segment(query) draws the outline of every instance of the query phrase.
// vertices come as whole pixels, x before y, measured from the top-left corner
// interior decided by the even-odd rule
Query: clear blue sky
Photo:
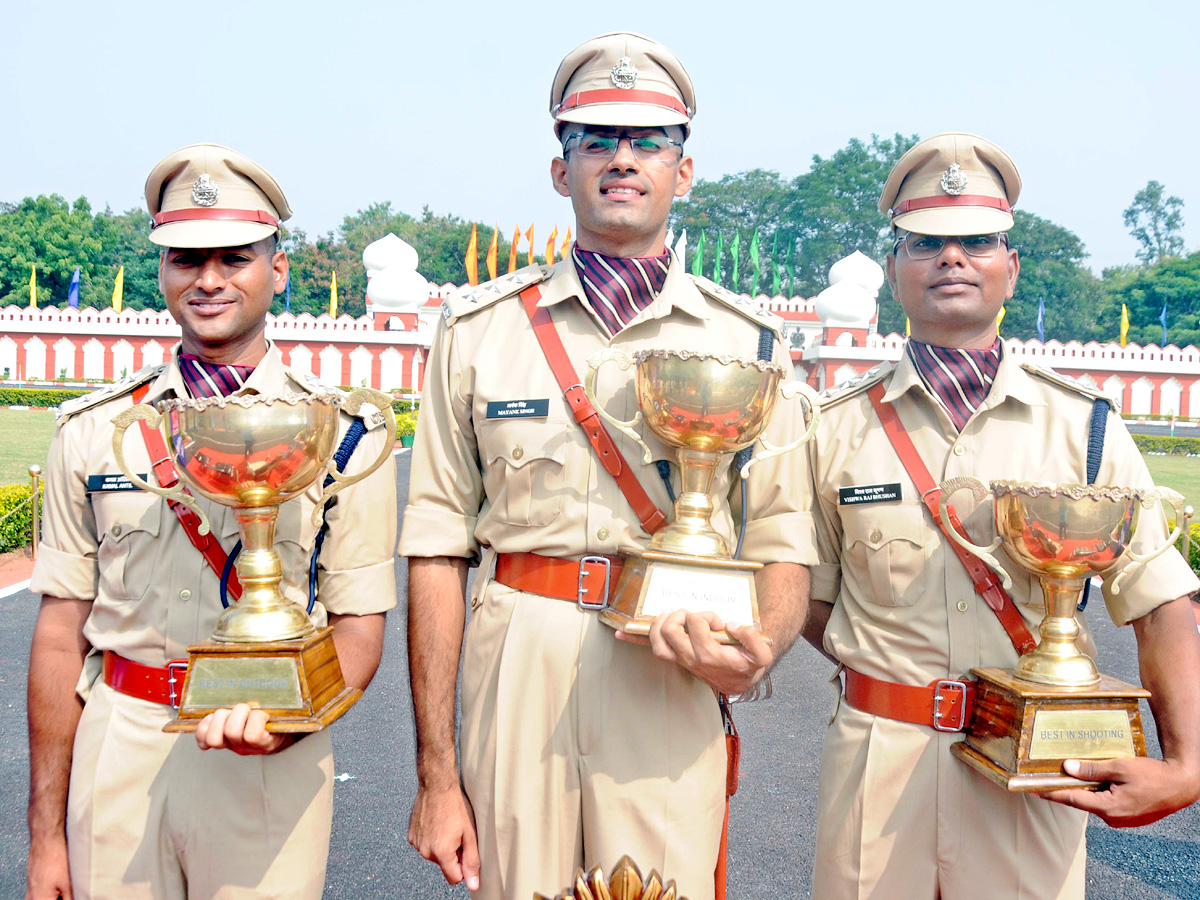
[[[1200,55],[1195,51],[1200,15],[1194,3],[1035,2],[980,4],[890,2],[667,4],[626,5],[525,2],[464,2],[96,3],[47,1],[7,4],[0,85],[7,134],[0,144],[0,200],[52,192],[120,210],[141,205],[143,179],[157,160],[183,144],[204,140],[227,144],[255,158],[277,176],[297,213],[291,224],[314,234],[333,229],[344,215],[382,199],[413,215],[422,208],[500,224],[502,231],[535,220],[539,239],[572,222],[569,204],[552,191],[547,168],[556,151],[547,109],[550,80],[563,54],[587,38],[608,30],[638,30],[665,42],[680,56],[696,82],[698,112],[689,149],[705,179],[761,166],[792,176],[807,170],[813,154],[830,155],[852,137],[961,130],[980,132],[1010,151],[1026,182],[1019,206],[1074,230],[1085,241],[1094,269],[1135,260],[1121,214],[1147,180],[1156,179],[1185,201],[1187,249],[1200,249]]]

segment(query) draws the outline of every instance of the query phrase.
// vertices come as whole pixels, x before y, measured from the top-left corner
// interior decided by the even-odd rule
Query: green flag
[[[780,267],[777,258],[778,231],[773,235],[773,242],[770,261],[772,276],[771,291],[772,297],[780,295],[781,290],[781,280]]]
[[[723,236],[719,230],[716,248],[713,275],[713,281],[719,285],[723,285],[722,278]]]
[[[740,239],[740,232],[735,230],[735,234],[731,243],[732,269],[732,284],[731,289],[736,292],[740,292],[739,281],[739,271],[740,261],[739,257]]]
[[[753,271],[752,280],[749,293],[752,297],[757,295],[761,272],[761,266],[758,239],[757,228],[755,228],[752,238],[749,250],[749,257],[753,264]]]
[[[698,277],[703,276],[703,264],[706,240],[704,231],[702,229],[702,234],[696,245],[694,252],[691,268],[691,274]]]

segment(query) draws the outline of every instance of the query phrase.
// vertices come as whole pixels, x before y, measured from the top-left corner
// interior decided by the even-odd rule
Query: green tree
[[[1069,230],[1023,209],[1014,212],[1015,222],[1009,233],[1010,245],[1019,251],[1020,273],[1014,296],[1006,304],[1006,312],[1001,331],[1004,336],[1028,340],[1037,338],[1037,317],[1039,298],[1045,305],[1044,329],[1046,339],[1058,341],[1103,339],[1101,317],[1096,313],[1104,306],[1099,280],[1083,264],[1088,254],[1081,239]]]
[[[1132,204],[1124,212],[1122,220],[1140,246],[1136,257],[1145,264],[1154,264],[1166,257],[1180,255],[1184,249],[1183,233],[1183,200],[1176,196],[1165,197],[1165,187],[1157,181],[1152,180],[1136,194]]]
[[[1127,304],[1130,316],[1129,340],[1142,344],[1162,344],[1162,327],[1160,319],[1165,304],[1167,311],[1167,342],[1182,346],[1200,343],[1200,251],[1184,256],[1168,257],[1153,265],[1141,267],[1123,267],[1106,270],[1103,277],[1104,298],[1098,317],[1103,319],[1104,335],[1096,339],[1115,340],[1118,333],[1121,303]]]

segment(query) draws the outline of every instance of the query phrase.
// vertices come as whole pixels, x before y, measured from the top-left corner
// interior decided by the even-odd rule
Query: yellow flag
[[[1002,306],[998,314],[997,319],[997,331],[998,333],[1003,320],[1006,314],[1006,307]]]
[[[521,232],[520,232],[519,224],[514,227],[514,232],[510,247],[508,271],[510,273],[515,272],[517,268],[518,248]]]
[[[119,313],[123,308],[123,297],[124,267],[121,265],[115,279],[111,305],[114,310]]]
[[[557,240],[557,225],[555,224],[554,228],[547,242],[545,257],[546,264],[550,265],[554,263]]]
[[[560,257],[565,259],[570,248],[571,242],[571,230],[568,224],[559,255]]]
[[[473,222],[471,236],[468,243],[465,260],[465,266],[469,285],[478,285],[478,259],[477,226]]]
[[[905,336],[907,337],[911,336],[911,325],[910,321],[908,317],[906,317]]]
[[[1122,310],[1120,328],[1120,344],[1123,348],[1127,342],[1127,337],[1130,325],[1128,309],[1126,304],[1122,304]]]
[[[534,224],[531,224],[524,237],[529,241],[529,246],[527,258],[527,265],[533,265],[535,262],[533,244]]]
[[[331,318],[336,318],[338,314],[338,297],[336,271],[334,270],[331,274],[330,299],[330,314]]]
[[[491,280],[497,277],[498,232],[498,224],[494,228],[493,233],[486,256],[486,265],[489,278]]]
[[[32,309],[37,307],[37,295],[36,272],[36,265],[31,266],[31,275],[29,284],[30,288],[30,300],[29,305]]]

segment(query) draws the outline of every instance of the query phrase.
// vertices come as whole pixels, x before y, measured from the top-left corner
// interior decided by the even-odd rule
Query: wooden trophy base
[[[692,612],[713,611],[727,624],[760,626],[754,577],[763,564],[730,559],[698,557],[657,551],[646,551],[643,555],[627,557],[612,603],[600,613],[600,620],[629,634],[647,636],[654,621],[661,613],[682,608]],[[739,643],[724,630],[712,632],[717,641],[726,644]]]
[[[345,684],[335,650],[332,627],[327,626],[302,639],[262,643],[233,643],[210,641],[188,647],[189,660],[181,692],[182,701],[175,719],[162,728],[164,732],[194,732],[203,717],[216,710],[246,701],[270,714],[266,731],[277,733],[320,731],[344,714],[362,695],[362,690]]]
[[[1097,687],[1080,689],[1037,685],[1015,679],[1010,671],[993,668],[975,668],[970,673],[978,679],[974,712],[966,739],[950,747],[953,754],[999,786],[1015,792],[1040,792],[1071,788],[1100,789],[1101,783],[1076,779],[1063,773],[1062,764],[1065,759],[1099,759],[1147,756],[1138,700],[1151,696],[1145,689],[1102,675]]]

